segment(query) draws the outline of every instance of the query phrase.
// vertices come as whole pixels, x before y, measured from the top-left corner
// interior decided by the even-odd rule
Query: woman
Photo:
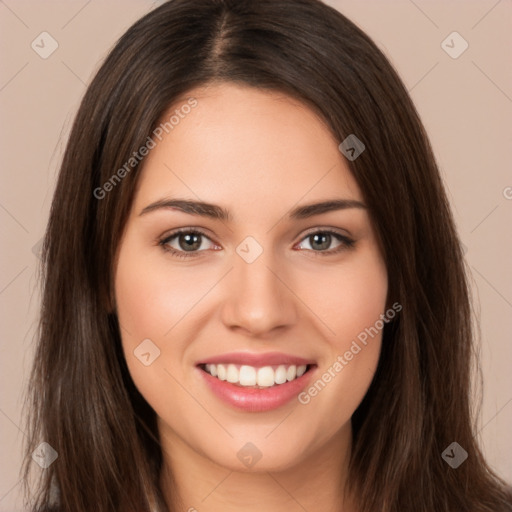
[[[472,337],[468,292],[460,245],[432,151],[413,105],[395,71],[371,40],[340,13],[315,0],[172,0],[138,21],[117,43],[89,87],[77,115],[62,164],[44,244],[44,289],[39,342],[31,385],[31,426],[26,468],[27,483],[35,455],[44,469],[32,509],[72,511],[282,510],[405,511],[512,511],[512,490],[489,469],[476,442],[471,417],[470,372]]]

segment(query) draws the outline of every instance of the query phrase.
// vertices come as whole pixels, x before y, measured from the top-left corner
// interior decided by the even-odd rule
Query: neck
[[[349,422],[329,443],[319,448],[310,455],[302,458],[297,464],[286,469],[277,471],[258,471],[254,470],[243,472],[229,469],[221,466],[195,451],[174,434],[167,431],[161,438],[164,456],[164,463],[161,475],[161,484],[170,512],[186,511],[191,512],[231,512],[243,510],[247,512],[285,512],[311,510],[321,510],[325,512],[354,512],[355,508],[351,499],[345,496],[343,491],[345,487],[351,443],[351,426]]]

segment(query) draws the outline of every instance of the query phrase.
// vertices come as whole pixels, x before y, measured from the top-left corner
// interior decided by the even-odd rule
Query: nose
[[[278,266],[270,251],[265,251],[252,263],[247,262],[237,254],[233,255],[234,267],[225,283],[225,297],[222,309],[222,321],[230,330],[240,330],[253,337],[262,337],[281,330],[294,324],[298,317],[297,300],[288,283],[282,265]]]

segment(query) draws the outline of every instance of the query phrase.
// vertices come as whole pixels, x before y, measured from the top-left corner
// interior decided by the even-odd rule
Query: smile
[[[308,384],[318,365],[313,361],[289,355],[277,353],[256,354],[246,353],[233,353],[216,356],[200,362],[195,366],[202,380],[206,385],[205,391],[212,394],[224,404],[239,410],[247,412],[262,412],[274,410],[287,404],[299,395]]]
[[[286,365],[257,367],[246,365],[224,364],[206,364],[203,369],[214,377],[221,381],[226,381],[230,383],[244,387],[252,387],[265,388],[283,384],[294,380],[301,377],[307,371],[308,365]]]

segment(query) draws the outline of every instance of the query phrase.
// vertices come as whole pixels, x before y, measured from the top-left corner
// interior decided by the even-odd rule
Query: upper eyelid
[[[348,231],[340,228],[329,227],[325,226],[326,227],[318,226],[320,227],[315,227],[307,229],[303,236],[303,238],[312,234],[319,232],[325,232],[334,233],[344,237],[351,238],[352,236]]]
[[[179,228],[159,237],[159,241],[165,242],[176,237],[177,236],[183,233],[194,233],[199,234],[207,238],[211,241],[214,242],[210,236],[206,232],[199,228]]]

